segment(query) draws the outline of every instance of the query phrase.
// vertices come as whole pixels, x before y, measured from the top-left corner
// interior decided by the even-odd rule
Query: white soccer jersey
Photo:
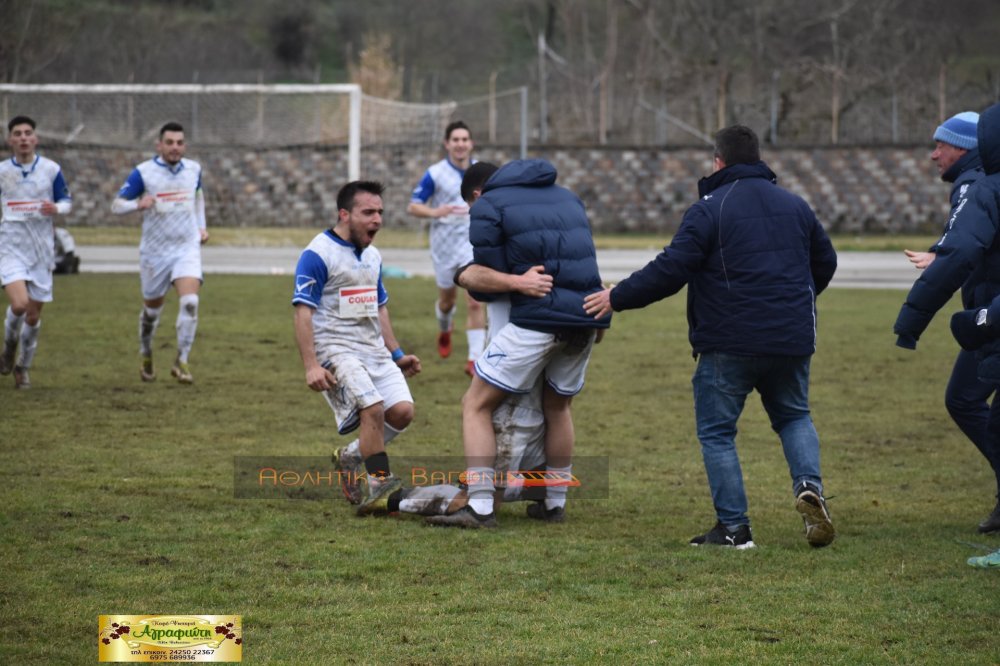
[[[66,203],[72,202],[58,163],[37,155],[32,165],[20,165],[14,157],[0,162],[0,205],[2,209],[2,222],[0,226],[0,255],[16,257],[25,267],[44,266],[50,270],[54,264],[54,234],[51,216],[41,214],[40,207],[43,202]],[[68,212],[68,208],[60,212]]]
[[[381,280],[382,259],[378,250],[373,245],[361,250],[338,236],[330,229],[314,238],[302,253],[296,267],[295,288],[292,304],[306,304],[314,309],[313,320],[314,340],[318,357],[344,353],[353,353],[363,356],[390,356],[382,337],[377,309],[389,300]]]
[[[172,256],[184,253],[191,249],[200,247],[199,229],[204,227],[203,201],[200,201],[202,168],[198,162],[182,158],[178,164],[172,167],[157,156],[138,165],[129,176],[119,192],[118,197],[129,202],[149,193],[154,199],[156,205],[144,211],[140,254],[150,256]]]
[[[469,225],[470,219],[467,203],[461,198],[461,185],[465,171],[455,166],[446,158],[432,165],[425,173],[419,184],[415,188],[411,198],[412,202],[425,204],[433,208],[447,205],[463,207],[465,213],[448,215],[435,220],[436,223]]]

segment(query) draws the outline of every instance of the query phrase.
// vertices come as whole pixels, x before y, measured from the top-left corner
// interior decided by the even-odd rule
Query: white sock
[[[197,294],[187,294],[180,297],[179,309],[176,324],[178,352],[179,361],[186,363],[194,341],[197,327],[199,298]]]
[[[485,329],[470,329],[466,331],[468,343],[468,359],[472,361],[476,361],[482,352],[485,344]]]
[[[16,348],[19,340],[21,327],[25,317],[25,313],[19,316],[14,315],[11,308],[8,306],[6,313],[5,323],[4,342],[6,348],[11,349]]]
[[[18,358],[16,365],[25,368],[30,368],[36,351],[38,334],[41,324],[40,320],[33,326],[29,325],[26,321],[22,324],[20,334],[20,348]]]
[[[360,439],[355,439],[343,448],[342,457],[348,462],[360,465],[363,461],[362,455],[360,449]],[[386,422],[383,427],[383,438],[384,444],[387,444],[400,434],[406,430],[397,430]]]
[[[383,423],[383,440],[385,445],[392,441],[396,437],[404,432],[405,432],[405,428],[402,430],[397,430],[387,423]]]
[[[450,331],[452,327],[453,317],[455,310],[454,305],[451,310],[446,313],[442,312],[439,306],[439,302],[435,301],[435,313],[439,326],[439,330],[443,332]]]
[[[466,479],[468,486],[469,505],[478,515],[487,515],[493,512],[493,498],[495,490],[494,480],[495,470],[489,467],[468,467],[466,473]]]
[[[546,510],[551,510],[555,508],[564,508],[566,504],[568,485],[561,485],[557,486],[549,485],[546,488],[546,493],[545,506]],[[565,467],[556,467],[546,466],[546,471],[549,473],[548,478],[549,483],[565,478],[567,482],[571,475],[572,465]]]
[[[140,355],[144,356],[152,356],[152,342],[157,327],[158,327],[163,306],[156,308],[151,308],[145,305],[140,313],[139,322]]]

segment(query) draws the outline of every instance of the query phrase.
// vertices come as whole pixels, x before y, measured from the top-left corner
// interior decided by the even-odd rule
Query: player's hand
[[[592,315],[596,320],[612,313],[612,309],[610,301],[611,288],[606,288],[601,291],[593,293],[585,297],[584,302],[584,310],[588,315]]]
[[[918,252],[904,249],[904,253],[916,269],[924,269],[930,265],[936,258],[936,253],[932,252]]]
[[[145,210],[151,208],[155,205],[155,199],[150,195],[143,195],[139,200],[137,206],[137,210]]]
[[[200,241],[203,245],[208,241],[210,236],[209,232],[205,229],[199,229]]]
[[[553,276],[544,273],[544,267],[540,265],[532,267],[522,275],[515,277],[516,291],[525,295],[532,297],[539,298],[544,296],[551,292],[553,283]]]
[[[411,353],[400,358],[396,361],[396,365],[401,369],[405,377],[410,377],[414,376],[422,370],[419,358]]]
[[[53,202],[45,201],[41,203],[40,211],[42,215],[50,216],[56,214],[58,210],[56,206]]]
[[[306,370],[306,382],[310,389],[319,392],[329,390],[335,387],[337,383],[334,375],[328,368],[317,365]]]

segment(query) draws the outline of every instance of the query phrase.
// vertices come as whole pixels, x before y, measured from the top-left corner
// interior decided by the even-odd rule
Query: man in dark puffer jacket
[[[582,390],[587,365],[597,330],[609,327],[609,315],[596,321],[583,312],[583,297],[602,288],[589,222],[582,202],[575,194],[556,184],[557,170],[544,159],[512,161],[489,176],[471,210],[470,241],[473,245],[474,263],[503,273],[521,274],[541,265],[552,278],[551,292],[539,298],[511,292],[510,322],[493,337],[475,365],[475,374],[463,401],[463,442],[467,461],[468,505],[451,515],[429,517],[432,524],[470,528],[496,527],[493,505],[496,443],[491,414],[508,394],[528,393],[541,375],[544,379],[543,408],[546,428],[545,457],[549,479],[570,479],[574,436],[571,412],[572,397]],[[548,486],[541,519],[562,520],[567,486]],[[463,189],[480,189],[463,180]],[[490,295],[474,294],[477,299],[488,300]]]
[[[758,138],[748,127],[732,126],[716,133],[714,173],[698,182],[701,200],[689,208],[673,241],[654,260],[615,287],[590,296],[585,301],[586,312],[594,316],[644,306],[671,295],[687,285],[689,336],[698,365],[693,378],[696,424],[718,522],[710,531],[691,540],[692,545],[712,544],[740,548],[753,547],[742,474],[735,446],[736,426],[748,394],[756,388],[782,444],[792,479],[797,509],[803,518],[808,542],[817,548],[831,543],[836,535],[822,493],[818,437],[811,418],[808,400],[809,367],[816,340],[816,296],[828,285],[836,269],[836,254],[828,237],[805,200],[776,186],[774,173],[760,160]]]
[[[977,379],[993,388],[994,394],[981,450],[990,463],[997,478],[998,502],[992,514],[980,524],[979,530],[983,532],[1000,530],[1000,407],[994,393],[1000,384],[1000,306],[995,300],[1000,293],[1000,105],[994,105],[980,115],[978,127],[978,150],[986,175],[970,187],[955,207],[946,232],[936,247],[936,258],[913,285],[894,325],[898,346],[915,350],[918,339],[938,310],[945,305],[959,287],[974,282],[971,289],[963,288],[963,304],[967,309],[952,318],[952,330],[963,349],[976,352]],[[970,275],[978,276],[975,281],[969,279]]]
[[[975,351],[959,349],[945,393],[945,405],[949,414],[960,429],[977,448],[992,467],[997,480],[997,488],[1000,493],[1000,451],[994,451],[995,444],[986,433],[990,410],[988,400],[994,393],[993,385],[978,380],[978,360]],[[934,134],[935,148],[931,155],[944,182],[951,183],[950,200],[951,211],[954,211],[970,186],[984,176],[978,145],[977,130],[979,114],[974,112],[962,112],[948,119],[937,128]],[[967,279],[961,288],[963,308],[974,308],[973,299],[977,286],[986,280],[985,268],[981,264]],[[926,252],[904,251],[916,268],[924,269],[936,258],[937,242]],[[979,533],[988,533],[1000,530],[1000,501],[992,514],[978,525]],[[947,235],[948,227],[946,223],[943,233]]]

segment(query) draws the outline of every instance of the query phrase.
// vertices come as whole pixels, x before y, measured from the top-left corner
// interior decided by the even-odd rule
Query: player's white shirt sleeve
[[[355,246],[339,238],[328,229],[314,238],[301,255],[296,268],[295,287],[292,303],[306,305],[314,309],[313,320],[314,340],[318,356],[346,353],[354,353],[364,357],[379,358],[390,355],[383,341],[378,315],[378,308],[386,304],[388,297],[381,280],[381,255],[373,245],[359,252]]]
[[[199,229],[204,229],[204,213],[198,214],[199,199],[203,207],[201,184],[202,169],[199,163],[184,158],[175,166],[168,165],[157,156],[138,165],[129,176],[112,205],[112,212],[123,214],[136,210],[138,198],[146,194],[152,196],[155,202],[153,207],[143,211],[142,239],[140,245],[140,254],[147,256],[177,256],[188,253],[200,247]]]
[[[54,234],[51,216],[41,214],[41,207],[44,202],[55,203],[59,214],[70,213],[72,199],[58,164],[44,157],[37,156],[31,165],[21,165],[12,157],[0,163],[0,207],[2,211],[2,223],[0,227],[0,256],[14,257],[27,267],[43,265],[51,269],[54,264]]]

